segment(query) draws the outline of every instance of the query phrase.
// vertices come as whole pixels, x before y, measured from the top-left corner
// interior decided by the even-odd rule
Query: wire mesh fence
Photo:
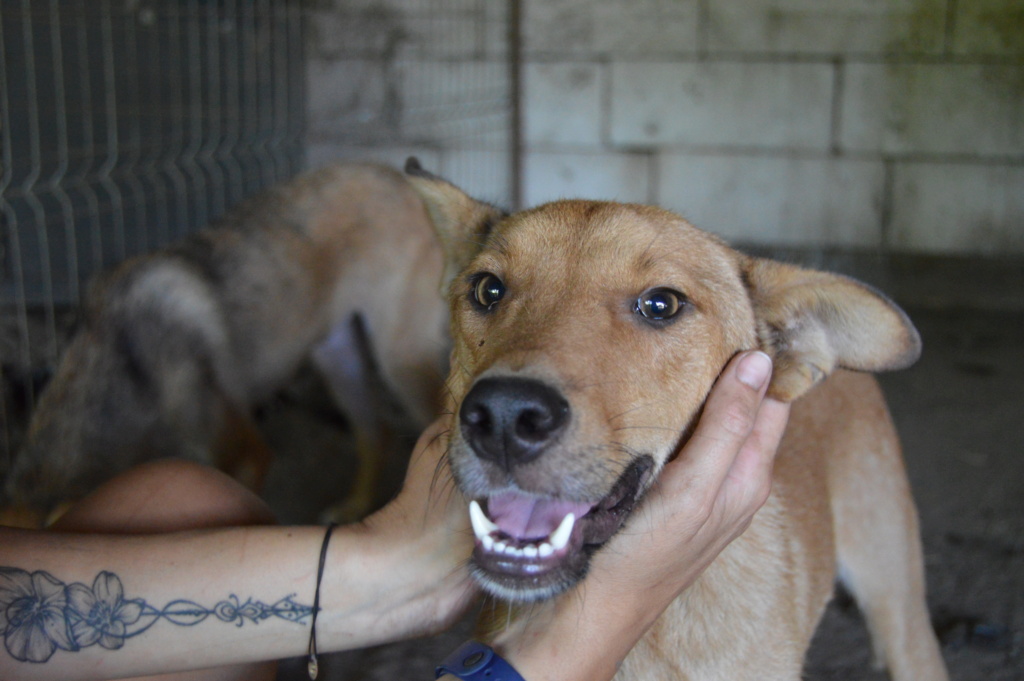
[[[0,181],[0,359],[3,363],[3,389],[0,393],[0,437],[11,448],[11,422],[32,407],[44,368],[56,361],[67,325],[89,276],[129,256],[151,250],[201,228],[239,199],[298,170],[302,162],[305,107],[305,68],[301,3],[275,0],[2,0],[0,7],[0,109],[2,113],[2,171]]]

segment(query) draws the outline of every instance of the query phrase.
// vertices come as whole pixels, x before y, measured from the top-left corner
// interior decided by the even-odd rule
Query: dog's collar
[[[523,677],[506,661],[487,645],[472,640],[465,643],[449,655],[435,670],[435,680],[446,674],[450,674],[464,681],[526,681]]]

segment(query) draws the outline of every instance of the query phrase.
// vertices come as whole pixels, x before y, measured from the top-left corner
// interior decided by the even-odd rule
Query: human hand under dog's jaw
[[[710,395],[696,430],[674,461],[668,463],[631,522],[594,558],[588,577],[575,591],[560,597],[543,617],[524,617],[495,640],[495,646],[525,678],[535,681],[550,679],[611,679],[619,663],[673,599],[688,587],[732,540],[742,533],[769,496],[774,457],[788,419],[789,405],[764,397],[771,373],[771,360],[761,352],[743,352],[725,367]]]
[[[408,573],[394,580],[394,584],[407,588],[402,608],[413,606],[417,613],[406,611],[402,618],[401,627],[415,627],[402,633],[406,635],[418,635],[437,632],[453,624],[478,595],[478,588],[466,568],[466,562],[473,549],[473,535],[466,509],[468,501],[454,484],[447,466],[448,419],[442,418],[431,424],[421,435],[412,453],[402,489],[390,503],[361,522],[361,527],[382,550],[404,555],[405,559],[391,562]]]

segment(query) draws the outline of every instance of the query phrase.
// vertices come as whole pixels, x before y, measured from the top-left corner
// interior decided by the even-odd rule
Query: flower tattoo
[[[5,646],[11,656],[21,661],[44,662],[50,658],[56,649],[77,650],[67,620],[67,602],[65,586],[45,572],[30,573],[16,568],[0,567],[0,629],[3,633]]]
[[[193,626],[212,616],[221,621],[241,626],[247,621],[254,623],[273,617],[302,624],[312,615],[312,608],[295,602],[293,593],[270,605],[250,599],[243,603],[233,594],[209,608],[184,599],[175,600],[158,610],[141,599],[126,599],[120,577],[106,570],[97,575],[91,587],[81,583],[64,584],[45,571],[28,572],[18,568],[0,566],[0,634],[9,655],[19,661],[41,663],[50,659],[57,649],[73,652],[94,645],[110,650],[120,649],[127,639],[141,634],[160,620],[179,626]]]
[[[140,619],[143,609],[143,602],[139,600],[124,601],[123,588],[117,576],[109,572],[102,572],[96,577],[91,590],[78,582],[67,587],[68,602],[73,623],[71,629],[75,641],[81,647],[97,644],[106,649],[117,649],[123,646],[128,626],[134,624]]]

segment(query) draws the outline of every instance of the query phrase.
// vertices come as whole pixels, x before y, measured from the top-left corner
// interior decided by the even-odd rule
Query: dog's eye
[[[505,293],[505,286],[497,276],[489,273],[484,273],[476,277],[473,285],[471,298],[474,303],[483,308],[488,310],[492,308],[496,303],[502,299]]]
[[[653,322],[664,322],[673,318],[683,309],[687,302],[685,295],[666,288],[653,288],[640,295],[635,304],[634,310],[647,320]]]

